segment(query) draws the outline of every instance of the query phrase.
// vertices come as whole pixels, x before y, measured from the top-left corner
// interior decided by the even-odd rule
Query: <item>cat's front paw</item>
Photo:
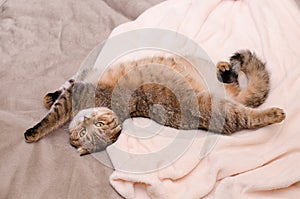
[[[35,128],[31,128],[27,130],[26,131],[24,134],[25,141],[29,143],[37,141],[39,138],[38,133]]]
[[[225,83],[230,83],[237,82],[238,74],[236,71],[234,71],[230,65],[230,63],[221,61],[217,63],[217,77],[220,82]]]

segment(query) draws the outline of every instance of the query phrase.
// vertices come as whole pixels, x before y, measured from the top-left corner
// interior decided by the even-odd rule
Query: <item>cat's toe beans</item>
[[[218,62],[217,65],[217,69],[222,72],[229,71],[230,69],[230,64],[227,62]]]

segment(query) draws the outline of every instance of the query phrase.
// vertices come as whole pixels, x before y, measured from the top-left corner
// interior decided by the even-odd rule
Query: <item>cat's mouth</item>
[[[112,142],[105,142],[98,140],[98,142],[96,143],[87,143],[86,142],[87,146],[83,145],[79,138],[71,139],[70,137],[70,142],[71,146],[73,146],[79,152],[80,156],[87,155],[92,153],[99,152],[105,150],[108,145],[112,144]]]
[[[80,145],[78,141],[76,141],[70,140],[71,147],[72,145],[77,151],[80,155],[81,156],[87,155],[93,153],[93,152],[84,147]]]

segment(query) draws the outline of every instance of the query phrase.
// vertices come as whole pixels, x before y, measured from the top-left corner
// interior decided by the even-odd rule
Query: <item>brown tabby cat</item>
[[[237,52],[230,58],[230,62],[218,62],[217,67],[217,77],[225,86],[226,92],[234,101],[219,98],[210,93],[203,82],[195,74],[194,67],[186,60],[178,56],[168,57],[153,57],[116,65],[107,69],[96,85],[81,82],[77,80],[71,80],[59,90],[48,94],[44,98],[44,105],[51,110],[43,119],[32,128],[28,129],[24,134],[26,142],[34,142],[61,126],[74,117],[70,125],[70,143],[77,148],[81,155],[83,155],[101,150],[116,140],[120,134],[122,121],[130,117],[148,117],[164,125],[180,129],[205,129],[217,133],[228,135],[243,129],[254,129],[281,122],[285,117],[283,110],[278,108],[270,108],[265,110],[253,109],[263,103],[268,96],[269,88],[269,75],[263,63],[249,50]],[[241,90],[238,80],[239,71],[243,71],[248,80],[247,88]]]

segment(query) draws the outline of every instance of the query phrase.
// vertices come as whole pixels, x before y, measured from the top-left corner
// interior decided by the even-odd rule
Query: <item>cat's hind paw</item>
[[[229,71],[230,69],[230,64],[228,62],[224,62],[222,61],[217,63],[217,67],[218,71],[225,72],[225,71]]]
[[[225,83],[232,83],[237,82],[238,76],[238,74],[233,70],[228,62],[224,62],[222,61],[217,63],[217,77],[220,82]]]

